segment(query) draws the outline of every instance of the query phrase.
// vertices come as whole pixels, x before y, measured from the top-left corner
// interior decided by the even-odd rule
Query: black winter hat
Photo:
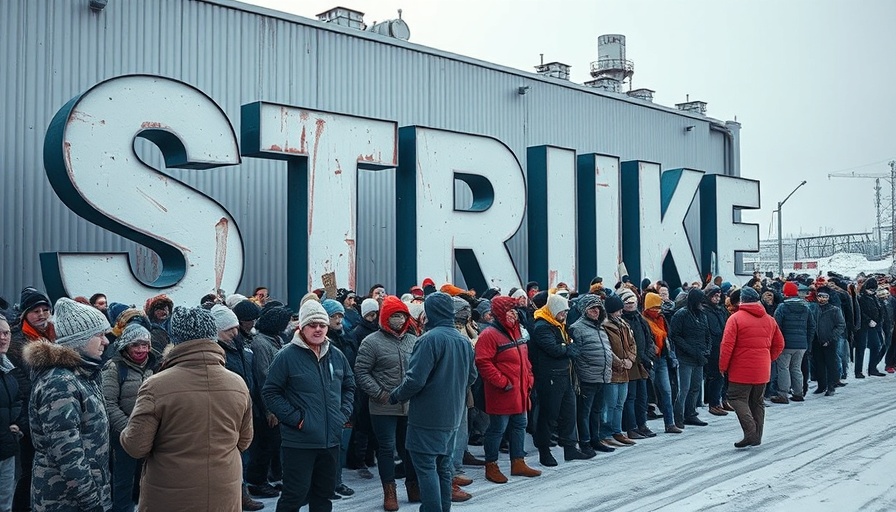
[[[254,303],[248,300],[243,300],[233,306],[232,310],[240,322],[247,321],[257,320],[261,313],[261,308]]]
[[[547,304],[548,294],[547,290],[542,290],[537,293],[532,297],[532,301],[535,307],[539,308],[543,307]]]
[[[750,287],[745,287],[740,290],[740,299],[741,303],[748,303],[759,302],[760,297],[758,292],[754,289]]]
[[[591,280],[590,285],[592,285],[603,282],[603,278],[599,276],[595,277]]]
[[[864,285],[864,289],[867,290],[875,290],[878,288],[878,284],[876,279],[874,278],[870,278],[865,281]]]
[[[532,288],[538,288],[539,286],[538,282],[534,281],[531,281],[527,283],[525,288],[528,293]]]
[[[285,330],[292,316],[292,312],[288,309],[284,307],[275,307],[271,308],[264,308],[256,323],[255,329],[264,334],[271,336],[276,336]]]
[[[617,295],[611,295],[604,300],[604,305],[606,310],[609,315],[623,309],[624,305],[622,301]]]
[[[176,306],[172,312],[169,331],[171,343],[176,344],[192,340],[205,339],[211,341],[217,339],[218,331],[214,318],[210,312],[200,306],[189,308],[181,306]]]
[[[40,292],[35,287],[27,287],[22,290],[19,305],[19,312],[23,315],[40,305],[45,305],[52,310],[52,306],[47,296]]]

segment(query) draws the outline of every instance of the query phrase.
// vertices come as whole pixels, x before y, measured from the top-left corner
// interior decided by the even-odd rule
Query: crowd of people
[[[255,498],[278,498],[277,511],[331,511],[333,501],[355,494],[342,479],[346,469],[368,480],[379,474],[383,510],[399,510],[400,502],[421,503],[421,511],[449,510],[452,502],[475,499],[461,488],[473,482],[463,467],[483,466],[485,479],[498,484],[542,474],[526,462],[526,436],[531,434],[541,467],[557,466],[556,452],[566,461],[587,460],[658,435],[647,421],[662,418],[664,436],[707,425],[697,411],[705,403],[711,415],[736,414],[743,431],[737,450],[762,444],[765,407],[804,400],[809,392],[828,398],[853,378],[879,377],[896,372],[896,350],[891,343],[896,305],[896,283],[881,275],[849,277],[830,274],[772,279],[756,275],[740,289],[719,276],[673,289],[663,281],[632,284],[626,276],[611,289],[598,276],[579,294],[562,283],[546,291],[533,281],[521,289],[474,291],[426,280],[398,296],[375,284],[364,297],[341,287],[332,298],[323,289],[309,292],[295,311],[269,296],[267,287],[257,287],[251,296],[208,294],[195,305],[176,304],[165,295],[152,296],[141,306],[109,301],[104,293],[52,301],[35,287],[22,290],[19,302],[0,314],[0,511],[259,510],[265,506]],[[482,445],[484,460],[470,454],[470,445]],[[499,460],[507,452],[510,466]]]

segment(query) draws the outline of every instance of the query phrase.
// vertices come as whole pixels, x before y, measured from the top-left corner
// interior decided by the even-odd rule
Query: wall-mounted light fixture
[[[527,93],[530,88],[530,86],[519,86],[518,89],[518,94],[523,95],[527,94]]]
[[[688,132],[692,131],[695,127],[694,125],[689,125],[684,128],[684,131]]]
[[[99,12],[103,10],[106,6],[109,0],[89,0],[89,5],[88,3],[90,9],[95,12]]]

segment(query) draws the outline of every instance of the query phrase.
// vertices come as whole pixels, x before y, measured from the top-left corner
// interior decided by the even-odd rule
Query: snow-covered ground
[[[892,262],[891,258],[877,261],[868,261],[863,254],[851,253],[839,253],[826,258],[821,258],[817,260],[818,270],[810,271],[805,271],[809,273],[833,271],[854,278],[859,272],[872,273],[888,273]]]
[[[700,416],[710,424],[705,427],[688,426],[682,434],[664,434],[589,460],[564,463],[559,447],[553,451],[560,464],[557,468],[541,468],[528,435],[528,464],[545,472],[538,478],[510,477],[510,483],[500,485],[485,481],[483,468],[465,468],[475,483],[465,488],[475,496],[470,501],[453,505],[459,511],[663,511],[785,511],[800,510],[849,512],[896,511],[896,481],[892,472],[896,466],[896,375],[852,379],[831,398],[810,393],[805,402],[768,406],[762,446],[738,450],[732,444],[743,437],[734,413],[718,418],[701,409]],[[382,511],[382,491],[378,480],[360,480],[353,470],[345,470],[344,482],[357,491],[354,496],[334,502],[334,511]],[[416,511],[418,506],[407,503],[402,483],[398,486],[399,503],[403,511]],[[662,419],[650,421],[651,429],[662,433]],[[509,475],[507,455],[501,453],[500,466]],[[273,510],[277,499],[269,499],[264,510]],[[482,447],[471,447],[474,454],[482,456]]]

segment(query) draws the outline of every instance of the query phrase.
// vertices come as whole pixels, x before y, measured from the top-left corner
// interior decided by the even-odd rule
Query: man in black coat
[[[708,424],[699,418],[696,409],[697,401],[703,381],[703,368],[708,361],[711,345],[710,334],[707,317],[704,311],[704,293],[698,289],[691,289],[688,293],[685,307],[677,311],[672,317],[669,336],[675,348],[679,363],[678,373],[679,377],[679,394],[674,409],[676,426],[683,429],[685,425],[704,426]]]
[[[840,309],[829,301],[833,291],[829,288],[824,286],[816,290],[816,299],[818,306],[816,310],[816,335],[814,340],[812,353],[818,386],[814,393],[819,394],[824,392],[826,397],[833,395],[836,387],[843,385],[839,380],[840,374],[839,363],[837,353],[838,344],[843,336],[846,324]]]

